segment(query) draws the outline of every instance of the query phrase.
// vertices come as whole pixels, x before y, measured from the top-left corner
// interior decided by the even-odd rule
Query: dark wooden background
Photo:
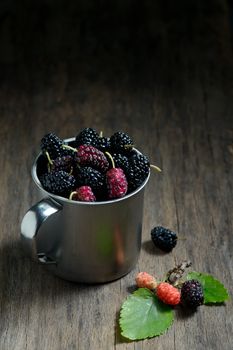
[[[170,1],[166,0],[126,1],[58,1],[0,0],[0,189],[0,306],[0,350],[7,350],[141,349],[174,350],[231,350],[233,342],[232,300],[218,307],[202,307],[193,315],[185,314],[177,310],[174,325],[162,337],[136,342],[128,342],[120,336],[118,322],[120,306],[125,298],[134,287],[134,279],[137,271],[146,271],[159,277],[174,266],[174,260],[191,259],[194,270],[210,273],[223,282],[232,295],[233,205],[233,87],[232,14],[227,1],[221,0]],[[30,175],[32,162],[39,149],[40,138],[48,131],[53,131],[63,138],[74,136],[85,126],[93,127],[107,135],[122,129],[132,136],[137,146],[149,155],[151,161],[164,169],[162,174],[153,173],[146,189],[142,247],[140,258],[136,268],[124,278],[108,284],[91,286],[70,283],[54,277],[24,256],[19,243],[20,223],[26,210],[38,200]],[[156,225],[170,227],[184,238],[170,254],[160,254],[150,243],[150,229]]]

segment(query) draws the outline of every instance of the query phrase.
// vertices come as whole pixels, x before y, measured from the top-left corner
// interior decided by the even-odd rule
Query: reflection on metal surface
[[[114,230],[114,240],[115,250],[116,262],[117,266],[122,266],[124,263],[125,258],[125,254],[123,241],[124,237],[122,236],[126,234],[126,232],[122,232],[119,225],[117,225]]]
[[[55,261],[50,257],[43,253],[38,253],[40,254],[37,254],[39,262],[43,264],[49,265],[50,264],[54,264],[52,265],[56,264],[56,261]]]
[[[21,233],[25,238],[32,239],[34,236],[37,229],[37,220],[36,213],[33,211],[29,211],[24,217],[21,224]]]

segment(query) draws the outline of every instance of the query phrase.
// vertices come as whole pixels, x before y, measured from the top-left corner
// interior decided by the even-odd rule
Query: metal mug
[[[32,167],[32,177],[38,189],[39,194],[42,199],[28,210],[21,223],[21,239],[25,253],[34,260],[47,266],[50,271],[57,276],[67,280],[86,283],[101,283],[111,281],[122,277],[132,270],[138,260],[141,246],[141,236],[143,215],[144,190],[150,176],[150,172],[144,182],[138,189],[122,198],[99,202],[83,202],[71,200],[49,193],[42,188],[38,175],[38,168],[42,157],[41,152],[37,157]],[[75,139],[66,139],[67,144]]]

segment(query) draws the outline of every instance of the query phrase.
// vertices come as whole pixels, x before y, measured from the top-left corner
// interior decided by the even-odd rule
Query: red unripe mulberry
[[[108,192],[108,196],[110,199],[119,198],[123,197],[126,193],[128,189],[128,185],[126,177],[122,169],[120,168],[112,168],[106,172],[106,177]]]
[[[156,294],[158,298],[166,304],[172,305],[176,305],[180,303],[181,296],[179,290],[170,284],[166,282],[162,282],[157,286],[156,290]]]

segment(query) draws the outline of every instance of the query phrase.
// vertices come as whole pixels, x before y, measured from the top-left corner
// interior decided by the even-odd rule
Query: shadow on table
[[[196,313],[198,312],[199,308],[186,308],[180,305],[179,306],[175,308],[175,316],[177,320],[184,320],[190,318]]]
[[[155,246],[151,240],[149,240],[142,243],[142,249],[146,251],[148,254],[153,255],[164,256],[168,254],[168,253],[165,252]]]
[[[79,296],[89,291],[95,291],[102,285],[90,285],[80,284],[63,280],[53,275],[46,270],[44,266],[38,264],[25,257],[23,253],[20,240],[0,246],[0,293],[1,319],[9,317],[10,321],[14,322],[15,318],[14,316],[23,311],[25,308],[30,310],[30,307],[34,304],[38,303],[43,305],[46,298],[46,305],[52,305],[61,299],[66,295],[74,296]],[[11,318],[9,313],[15,313]],[[2,328],[4,322],[2,322]]]

